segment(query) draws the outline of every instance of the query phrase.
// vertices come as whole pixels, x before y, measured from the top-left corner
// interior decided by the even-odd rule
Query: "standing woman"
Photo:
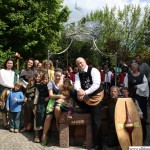
[[[34,60],[31,58],[29,58],[26,63],[25,67],[26,68],[22,70],[20,74],[20,78],[19,78],[23,85],[24,89],[24,93],[26,92],[26,88],[30,80],[34,78],[37,71],[34,69]],[[20,129],[20,132],[23,132],[27,130],[31,130],[32,126],[31,124],[28,124],[29,120],[27,112],[27,106],[25,103],[24,108],[24,127],[21,131]],[[33,114],[32,115],[33,117]]]
[[[23,82],[27,84],[28,84],[29,80],[34,78],[35,73],[36,75],[36,70],[34,68],[34,60],[31,58],[29,58],[26,63],[25,67],[26,68],[22,70],[20,74],[20,78],[19,79]]]
[[[143,119],[147,120],[147,97],[149,96],[149,92],[148,81],[145,75],[141,73],[140,73],[139,69],[139,65],[136,63],[132,63],[131,66],[131,73],[129,73],[129,74],[125,76],[124,83],[125,87],[128,87],[129,91],[131,94],[131,96],[137,100],[141,109],[143,113]]]
[[[43,66],[44,68],[47,72],[49,76],[49,81],[53,81],[54,79],[54,66],[52,61],[50,60],[44,60],[43,62]]]
[[[6,108],[5,106],[8,93],[10,89],[14,88],[14,84],[17,80],[19,76],[17,72],[15,71],[14,70],[14,62],[12,58],[10,58],[5,61],[3,69],[0,70],[0,93],[1,97],[0,101],[1,101],[0,105],[1,107],[0,111],[2,112],[2,116],[3,126],[5,129],[9,129],[9,127],[7,117],[7,113]]]
[[[63,99],[64,97],[63,95],[59,94],[60,85],[61,87],[63,83],[62,82],[62,70],[58,68],[58,69],[55,70],[54,76],[54,78],[55,76],[54,81],[50,81],[47,86],[48,86],[49,95],[50,99],[56,100],[57,99]],[[44,124],[44,126],[42,138],[42,145],[46,145],[47,143],[47,133],[50,127],[52,118],[53,118],[54,113],[54,109],[52,112],[47,112],[46,117]],[[57,108],[55,111],[55,117],[59,117],[59,116],[61,112],[60,108]]]

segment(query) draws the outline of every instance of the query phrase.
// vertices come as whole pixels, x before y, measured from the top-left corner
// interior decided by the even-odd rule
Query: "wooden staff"
[[[17,70],[19,70],[19,60],[22,59],[22,58],[18,52],[16,52],[15,55],[17,62],[16,61],[17,66]]]

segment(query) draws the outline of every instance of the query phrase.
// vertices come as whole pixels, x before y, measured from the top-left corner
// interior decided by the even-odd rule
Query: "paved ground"
[[[63,148],[59,148],[58,139],[54,139],[52,136],[50,139],[50,141],[48,145],[44,147],[40,144],[36,143],[33,142],[33,132],[27,132],[23,134],[19,133],[10,133],[10,132],[6,130],[0,129],[0,150],[55,150],[59,149],[64,150],[74,150],[78,149],[79,150],[83,150],[84,148],[77,147]]]
[[[86,148],[82,147],[75,147],[63,148],[59,148],[59,146],[58,139],[57,139],[53,137],[50,138],[50,142],[49,142],[48,146],[43,147],[41,144],[34,143],[33,140],[33,132],[27,132],[23,134],[19,133],[12,133],[7,130],[3,130],[1,126],[3,125],[0,125],[0,150],[58,150],[56,149],[61,150],[59,149],[64,150],[83,150]],[[147,128],[147,137],[146,141],[144,145],[146,146],[150,146],[150,125],[148,125]],[[149,122],[150,120],[150,106],[148,106]],[[105,146],[104,150],[108,150],[109,149]]]

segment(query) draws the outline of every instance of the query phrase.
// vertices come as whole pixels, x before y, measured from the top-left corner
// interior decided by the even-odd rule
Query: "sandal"
[[[46,146],[47,145],[49,141],[48,138],[44,141],[42,141],[41,145],[44,146]]]

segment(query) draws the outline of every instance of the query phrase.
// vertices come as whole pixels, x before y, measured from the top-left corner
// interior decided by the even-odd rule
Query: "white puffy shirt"
[[[14,86],[14,75],[15,75],[14,71],[5,69],[1,69],[0,72],[0,85],[10,88],[13,88]]]

